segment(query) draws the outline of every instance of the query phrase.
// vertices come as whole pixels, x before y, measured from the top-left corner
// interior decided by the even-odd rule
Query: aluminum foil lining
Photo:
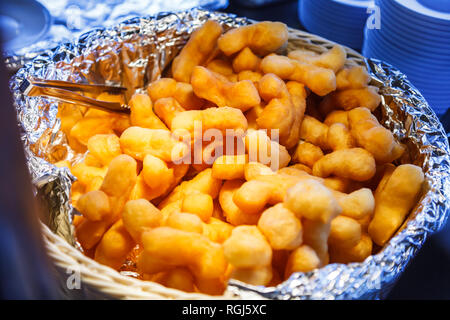
[[[4,53],[7,68],[11,71],[16,71],[36,56],[43,53],[49,48],[53,48],[63,42],[71,41],[85,32],[97,27],[108,27],[113,26],[127,19],[133,18],[137,16],[145,16],[152,15],[162,12],[180,11],[196,7],[201,7],[210,10],[216,10],[228,7],[228,0],[114,0],[93,1],[87,0],[37,0],[41,3],[48,9],[52,17],[50,23],[48,32],[35,43],[20,49],[12,51],[8,51]]]
[[[68,170],[58,168],[51,164],[60,159],[75,159],[79,156],[68,147],[65,136],[60,130],[60,123],[56,116],[58,104],[54,101],[38,97],[25,97],[18,88],[25,77],[30,76],[78,82],[121,84],[133,90],[138,90],[157,78],[184,44],[193,30],[209,19],[217,20],[227,28],[251,23],[246,19],[227,14],[194,9],[184,12],[160,14],[156,16],[131,19],[110,28],[94,30],[82,36],[75,42],[63,44],[39,56],[18,71],[11,84],[29,167],[38,196],[49,208],[48,224],[54,232],[74,244],[73,233],[70,222],[73,211],[70,201],[70,186],[74,179]],[[227,291],[239,298],[247,299],[261,297],[276,299],[371,299],[384,297],[407,264],[430,234],[442,228],[448,216],[450,193],[450,164],[448,140],[442,126],[434,113],[422,96],[400,72],[391,66],[378,60],[369,59],[365,61],[372,76],[372,83],[378,86],[383,97],[381,112],[382,123],[408,146],[408,155],[403,161],[413,162],[424,169],[426,179],[424,195],[400,230],[378,254],[371,256],[361,263],[341,264],[332,264],[308,273],[297,273],[276,287],[251,286],[238,281],[230,281]],[[305,46],[311,48],[311,41],[305,39]]]

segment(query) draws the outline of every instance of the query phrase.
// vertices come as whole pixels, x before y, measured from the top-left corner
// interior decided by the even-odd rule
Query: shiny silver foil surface
[[[226,27],[234,27],[250,23],[247,19],[225,14],[194,9],[187,11],[128,20],[111,28],[94,30],[81,36],[77,41],[64,44],[36,58],[19,71],[11,82],[28,163],[38,197],[48,208],[48,224],[53,231],[75,245],[73,233],[70,223],[73,211],[70,201],[70,186],[74,179],[68,170],[58,168],[51,164],[62,159],[75,160],[83,155],[76,154],[69,148],[56,116],[58,104],[50,99],[24,96],[18,88],[24,79],[29,76],[78,82],[120,84],[137,91],[159,77],[164,69],[176,55],[187,40],[192,31],[209,19],[217,20]],[[450,164],[448,140],[441,124],[422,96],[398,70],[380,61],[369,59],[365,61],[372,76],[372,84],[378,86],[383,97],[380,119],[408,148],[407,155],[399,162],[411,162],[424,168],[426,180],[423,196],[400,230],[379,253],[369,257],[363,263],[332,264],[308,273],[296,273],[277,287],[251,286],[231,279],[227,290],[238,298],[251,299],[263,297],[273,299],[375,299],[385,297],[400,274],[430,234],[442,228],[447,219],[450,203]],[[311,49],[311,43],[305,39],[305,44]]]

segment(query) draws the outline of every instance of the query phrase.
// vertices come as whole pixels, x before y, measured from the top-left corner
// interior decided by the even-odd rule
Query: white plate
[[[450,13],[443,11],[438,11],[428,7],[421,3],[417,0],[389,0],[394,3],[405,11],[409,13],[413,16],[419,19],[428,21],[432,23],[441,24],[448,26],[450,25]]]
[[[363,24],[358,28],[351,24],[347,25],[345,24],[339,25],[339,22],[332,19],[328,16],[325,16],[324,11],[318,9],[316,0],[303,0],[299,2],[299,18],[305,28],[309,31],[323,37],[353,48],[359,48],[362,46],[363,34]]]
[[[47,9],[35,0],[2,0],[0,7],[0,25],[2,37],[2,46],[4,51],[13,51],[32,44],[38,41],[49,29],[51,22],[51,17]]]

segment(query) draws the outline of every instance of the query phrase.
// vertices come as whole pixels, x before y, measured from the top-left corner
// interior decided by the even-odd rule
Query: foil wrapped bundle
[[[48,209],[47,225],[56,233],[72,244],[76,245],[71,224],[73,209],[70,203],[70,189],[73,178],[68,169],[58,168],[50,163],[65,159],[73,160],[84,155],[74,153],[67,144],[66,138],[60,129],[60,121],[56,118],[58,102],[40,97],[29,97],[22,94],[19,88],[23,80],[30,76],[42,78],[77,82],[125,85],[131,92],[142,89],[150,82],[157,79],[186,42],[192,31],[209,19],[217,20],[226,28],[249,24],[249,20],[227,14],[194,9],[187,11],[128,20],[111,28],[94,30],[83,35],[75,42],[63,44],[39,56],[22,68],[10,82],[13,93],[29,168],[39,197]],[[368,258],[363,263],[331,264],[308,273],[296,273],[277,287],[262,287],[248,285],[231,279],[227,290],[237,298],[304,299],[364,299],[383,298],[406,266],[430,234],[439,230],[447,220],[450,203],[450,161],[448,140],[441,124],[422,96],[398,70],[380,61],[369,59],[365,61],[372,78],[372,83],[380,88],[383,99],[381,107],[381,122],[408,146],[408,161],[422,167],[426,176],[425,189],[422,197],[402,227],[380,252]],[[311,49],[311,43],[305,39],[305,46]]]

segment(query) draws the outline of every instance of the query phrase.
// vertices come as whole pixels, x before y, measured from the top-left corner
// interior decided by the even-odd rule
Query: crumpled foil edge
[[[449,147],[445,132],[436,116],[418,90],[414,88],[404,75],[390,65],[374,59],[367,59],[366,63],[373,79],[383,96],[382,111],[382,123],[393,132],[396,137],[403,141],[407,141],[415,152],[413,162],[424,167],[426,180],[425,193],[401,229],[378,254],[371,256],[361,263],[341,264],[331,264],[308,273],[296,273],[277,287],[252,286],[231,279],[227,290],[236,297],[245,299],[259,297],[274,299],[375,299],[385,297],[400,274],[430,234],[442,228],[448,216],[450,193],[450,168]],[[74,240],[71,219],[73,209],[70,203],[70,187],[74,178],[67,169],[58,168],[48,162],[47,154],[55,147],[67,146],[65,136],[61,134],[59,121],[56,117],[58,105],[53,101],[37,97],[25,97],[19,90],[20,83],[29,75],[45,78],[86,82],[97,80],[88,77],[94,63],[84,65],[82,61],[75,62],[77,57],[89,58],[89,48],[112,40],[119,42],[129,40],[136,34],[159,35],[152,38],[156,43],[151,54],[153,61],[147,61],[142,66],[142,58],[128,62],[126,67],[141,74],[147,72],[148,82],[158,77],[193,29],[208,19],[214,19],[231,27],[251,23],[246,19],[227,14],[194,9],[174,14],[170,13],[149,17],[128,20],[113,28],[95,30],[85,34],[76,42],[64,44],[36,58],[19,71],[10,83],[16,107],[28,164],[39,199],[46,203],[50,214],[47,223],[54,232],[74,245]],[[103,77],[102,82],[118,84],[120,80]],[[159,37],[160,31],[175,30],[164,38]],[[75,156],[70,150],[66,150],[68,159]],[[38,144],[44,134],[46,144]]]

